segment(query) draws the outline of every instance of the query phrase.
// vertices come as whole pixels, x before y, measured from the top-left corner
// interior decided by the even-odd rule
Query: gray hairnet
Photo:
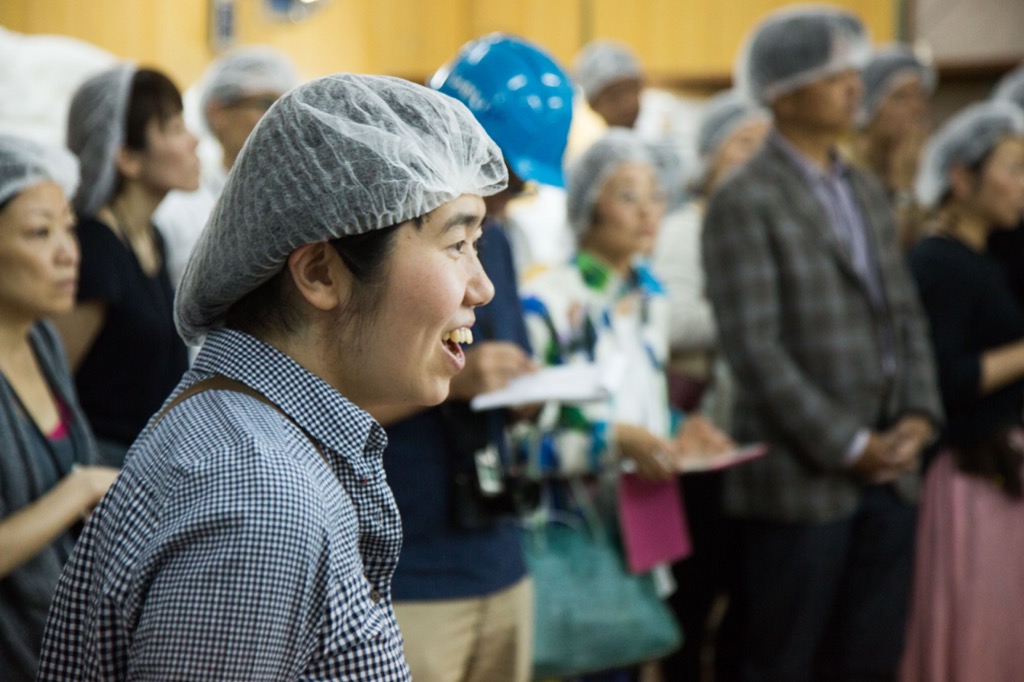
[[[911,48],[904,45],[891,45],[877,49],[868,61],[861,74],[864,85],[864,92],[857,118],[858,125],[865,126],[874,118],[883,100],[907,78],[914,77],[919,79],[922,89],[929,95],[933,93],[937,84],[937,73],[931,65],[918,58]]]
[[[75,93],[69,109],[67,143],[70,150],[78,157],[82,180],[72,204],[79,215],[92,216],[111,199],[116,185],[116,155],[124,142],[128,100],[136,67],[130,64],[123,64],[100,73],[84,82]]]
[[[610,129],[594,143],[569,167],[566,199],[568,220],[578,240],[591,228],[595,206],[602,189],[609,177],[622,165],[632,163],[648,164],[655,172],[655,164],[647,144],[633,130],[615,127]]]
[[[943,125],[928,142],[923,154],[916,181],[916,195],[922,206],[932,208],[937,206],[949,189],[949,174],[951,169],[958,165],[970,166],[979,162],[1005,137],[1024,135],[1024,112],[1019,108],[1007,102],[992,100],[968,106]]]
[[[79,182],[78,163],[74,156],[65,149],[41,144],[34,141],[10,135],[0,134],[0,205],[31,187],[46,182],[54,182],[59,185],[67,198],[72,196]]]
[[[992,97],[998,100],[1007,101],[1015,104],[1019,107],[1024,108],[1024,64],[1004,75],[999,81],[994,89]]]
[[[752,119],[770,120],[771,116],[769,111],[753,103],[735,90],[728,90],[717,94],[708,101],[701,112],[697,131],[697,150],[702,160],[713,156],[734,131],[743,124]]]
[[[773,12],[760,22],[748,38],[736,64],[735,81],[739,90],[758,103],[767,105],[782,95],[851,68],[862,68],[870,53],[870,42],[865,28],[857,16],[842,9],[821,5],[796,5]]]
[[[309,82],[286,93],[260,120],[231,170],[222,193],[184,271],[174,307],[178,331],[188,342],[199,342],[207,331],[219,325],[232,305],[275,275],[295,249],[307,244],[369,232],[420,217],[463,194],[487,196],[506,188],[507,173],[501,152],[464,105],[448,96],[395,77],[336,74]]]
[[[207,106],[211,103],[230,104],[252,94],[263,93],[283,94],[300,83],[299,76],[291,61],[284,53],[268,46],[248,46],[234,49],[219,58],[208,68],[201,81],[201,107],[205,121]]]
[[[704,105],[699,118],[696,143],[699,160],[698,166],[694,171],[690,181],[692,185],[699,186],[706,180],[715,156],[723,143],[738,129],[746,123],[756,120],[770,121],[771,117],[770,111],[756,104],[736,90],[727,90],[716,94]]]
[[[581,88],[586,99],[591,102],[605,87],[618,80],[642,77],[642,67],[630,49],[624,45],[611,41],[598,40],[588,43],[576,56],[573,67],[573,79]]]

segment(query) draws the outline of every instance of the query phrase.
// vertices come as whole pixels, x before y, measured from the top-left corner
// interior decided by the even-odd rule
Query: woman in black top
[[[1020,605],[1024,602],[1024,501],[1022,495],[1024,380],[1024,309],[1014,296],[1009,280],[985,247],[991,233],[1015,227],[1024,213],[1024,113],[1007,104],[985,103],[965,110],[939,131],[925,153],[917,189],[925,204],[937,207],[937,234],[920,241],[910,253],[910,263],[930,324],[947,420],[940,451],[927,472],[920,519],[912,615],[903,667],[903,680],[994,681],[1019,679],[1024,660],[1018,629]]]
[[[82,252],[81,278],[76,310],[58,320],[81,401],[99,442],[102,461],[120,467],[126,450],[187,369],[187,352],[173,325],[173,291],[166,267],[163,242],[150,218],[169,190],[195,190],[200,176],[196,139],[184,126],[180,93],[170,80],[158,72],[122,64],[85,82],[75,94],[69,113],[68,144],[81,161],[83,182],[74,200]]]
[[[0,679],[13,682],[34,679],[43,627],[60,572],[74,545],[73,528],[101,498],[117,471],[90,465],[95,454],[91,436],[76,401],[69,373],[55,331],[40,318],[67,311],[73,306],[78,262],[73,219],[66,196],[77,182],[77,167],[71,153],[0,134]]]

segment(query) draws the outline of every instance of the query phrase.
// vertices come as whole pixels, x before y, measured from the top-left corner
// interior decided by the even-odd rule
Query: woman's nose
[[[474,268],[467,286],[466,297],[466,304],[472,307],[476,307],[484,305],[491,301],[495,292],[493,284],[487,275],[479,258],[474,258]]]

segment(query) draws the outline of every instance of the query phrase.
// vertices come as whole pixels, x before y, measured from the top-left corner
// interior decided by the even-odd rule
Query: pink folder
[[[689,555],[692,549],[677,479],[661,482],[648,481],[629,473],[622,473],[619,478],[618,494],[620,527],[628,566],[632,573],[646,572],[658,564],[674,562]]]

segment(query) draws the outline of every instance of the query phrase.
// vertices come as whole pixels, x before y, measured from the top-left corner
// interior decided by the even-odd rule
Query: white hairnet
[[[865,28],[857,16],[842,9],[821,5],[796,5],[772,12],[760,22],[748,38],[736,64],[735,81],[739,90],[758,103],[766,105],[786,93],[851,68],[862,68],[870,53],[870,42]]]
[[[100,73],[84,82],[75,93],[69,109],[67,141],[68,147],[78,157],[82,181],[73,200],[74,208],[79,215],[92,216],[111,199],[116,183],[115,156],[124,143],[128,100],[136,67],[130,64],[123,64]]]
[[[756,105],[735,90],[728,90],[717,94],[706,103],[700,114],[697,136],[697,150],[701,158],[705,159],[714,155],[720,147],[738,127],[750,120],[770,120],[772,114],[764,108]]]
[[[918,201],[925,207],[936,207],[949,190],[949,174],[951,169],[958,165],[970,166],[979,162],[1005,137],[1024,135],[1024,112],[1019,108],[1007,102],[993,100],[969,106],[945,123],[930,139],[924,151],[915,186]]]
[[[277,273],[293,251],[303,245],[372,231],[420,217],[463,194],[487,196],[504,189],[508,176],[501,152],[464,105],[448,96],[395,77],[337,74],[312,81],[288,92],[271,107],[248,138],[184,271],[175,303],[175,319],[180,334],[189,342],[199,342],[208,330],[220,324],[231,306]]]
[[[602,189],[609,177],[622,165],[632,163],[648,164],[655,172],[655,164],[647,144],[633,130],[615,127],[610,129],[594,143],[569,167],[566,199],[568,220],[578,240],[592,227],[594,209]]]
[[[1024,108],[1024,64],[1004,75],[999,81],[994,89],[992,97],[998,100],[1007,101],[1015,104],[1019,107]]]
[[[74,156],[65,149],[42,144],[15,136],[0,134],[0,205],[32,186],[46,182],[54,182],[60,186],[66,197],[72,196],[79,182],[78,163]]]
[[[925,93],[929,95],[933,93],[937,84],[937,73],[931,65],[918,58],[912,49],[904,45],[890,45],[876,50],[869,59],[861,74],[864,85],[864,91],[857,119],[858,125],[865,126],[874,118],[882,101],[908,78],[917,77]]]
[[[217,59],[207,70],[202,79],[201,109],[205,120],[207,106],[211,103],[230,104],[252,94],[265,93],[283,94],[300,83],[299,75],[287,55],[266,45],[235,48]]]
[[[617,42],[600,40],[588,43],[575,57],[573,79],[581,88],[586,99],[591,102],[605,87],[618,80],[643,77],[641,65],[629,48]]]
[[[736,90],[725,90],[712,97],[704,106],[699,115],[696,143],[700,163],[693,171],[690,183],[697,187],[706,180],[715,156],[724,142],[738,129],[745,124],[756,120],[771,121],[771,112],[756,104]]]

